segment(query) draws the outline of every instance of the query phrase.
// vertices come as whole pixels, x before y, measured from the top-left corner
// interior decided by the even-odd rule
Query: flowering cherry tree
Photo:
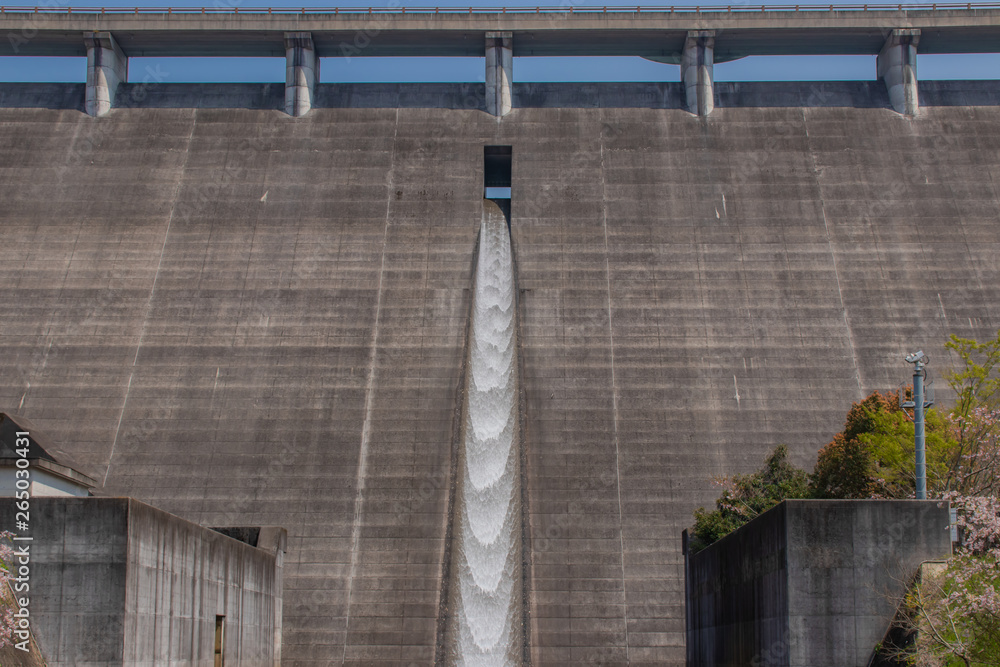
[[[916,631],[916,646],[909,658],[914,665],[932,667],[963,664],[969,667],[1000,666],[1000,504],[1000,334],[995,339],[981,343],[953,336],[946,346],[961,358],[965,366],[947,377],[958,399],[948,418],[949,445],[938,493],[956,509],[960,539],[947,566],[927,575],[913,589],[907,600],[912,629]]]
[[[971,667],[1000,665],[1000,563],[1000,501],[995,497],[964,497],[953,495],[950,500],[959,511],[958,525],[964,537],[946,568],[926,576],[913,589],[907,600],[911,627],[917,632],[915,650],[908,656],[911,663],[923,667],[934,667],[961,664]]]
[[[943,480],[944,493],[956,493],[966,496],[996,495],[1000,478],[1000,409],[982,406],[973,407],[966,415],[954,410],[948,417],[949,432],[954,445],[947,460],[948,464],[946,475]]]

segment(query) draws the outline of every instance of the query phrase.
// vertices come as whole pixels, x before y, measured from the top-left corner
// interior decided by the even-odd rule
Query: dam
[[[1000,84],[993,81],[923,81],[916,76],[918,54],[998,50],[1000,8],[941,5],[939,9],[579,12],[355,13],[4,11],[2,55],[88,55],[88,83],[0,84],[0,411],[24,415],[78,459],[106,496],[128,496],[204,526],[282,526],[286,531],[281,663],[292,666],[449,664],[458,555],[454,546],[473,297],[490,146],[510,148],[509,244],[512,259],[520,480],[520,642],[530,664],[683,665],[685,656],[682,531],[719,494],[712,477],[755,469],[772,447],[783,442],[803,467],[840,428],[850,403],[906,379],[905,353],[922,347],[941,371],[951,363],[941,347],[949,334],[985,339],[1000,327]],[[357,56],[477,55],[485,58],[486,84],[324,83],[323,76],[360,33],[371,41]],[[711,64],[748,54],[865,53],[882,57],[869,82],[713,82]],[[654,83],[520,83],[510,64],[517,55],[637,55],[682,64],[681,81]],[[129,79],[128,56],[167,55],[286,56],[290,73],[284,84],[185,84]]]

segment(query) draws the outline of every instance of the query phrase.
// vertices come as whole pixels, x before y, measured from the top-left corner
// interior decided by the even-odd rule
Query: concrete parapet
[[[698,116],[707,116],[714,110],[713,67],[714,55],[715,31],[705,30],[687,32],[681,63],[682,80],[685,88],[687,109]]]
[[[486,63],[486,102],[488,112],[501,118],[512,110],[512,73],[513,69],[512,52],[512,32],[487,32],[485,53]]]
[[[127,59],[110,32],[85,32],[83,36],[87,54],[87,74],[85,108],[87,113],[92,116],[102,116],[109,112],[113,104],[118,85],[127,80]]]
[[[921,29],[895,29],[889,35],[877,58],[877,78],[885,82],[893,109],[902,114],[915,115],[919,109],[917,86],[917,48],[921,33]]]
[[[320,62],[317,56],[311,33],[305,32],[285,32],[284,37],[286,52],[286,72],[285,109],[288,114],[297,117],[305,115],[312,108],[315,91],[315,86],[319,79]]]

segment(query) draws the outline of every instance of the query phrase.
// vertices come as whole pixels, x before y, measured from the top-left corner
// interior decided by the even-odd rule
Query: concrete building
[[[450,497],[476,233],[482,214],[485,146],[510,147],[511,229],[519,301],[527,650],[534,664],[682,665],[685,659],[682,530],[718,494],[712,476],[756,469],[772,446],[784,442],[803,467],[840,427],[851,402],[906,379],[905,353],[922,347],[941,371],[954,362],[940,348],[949,334],[992,338],[1000,324],[1000,194],[1000,84],[916,80],[907,53],[995,50],[997,10],[534,15],[235,15],[4,14],[4,32],[38,31],[18,52],[79,54],[109,35],[125,57],[171,53],[293,56],[289,80],[268,84],[179,84],[120,80],[107,113],[90,117],[86,84],[0,84],[0,406],[26,416],[67,447],[106,495],[128,495],[205,526],[286,525],[282,664],[431,664],[443,651]],[[532,84],[499,70],[491,81],[510,82],[510,100],[481,84],[332,84],[309,78],[307,32],[326,75],[341,44],[366,36],[364,55],[454,54],[484,56],[503,71],[508,31],[513,56],[618,52],[680,61],[687,46],[695,50],[686,81],[642,84]],[[881,53],[896,30],[921,30],[920,39],[888,43],[880,80],[810,83],[712,83],[709,63],[758,52]],[[115,59],[100,60],[109,92]]]
[[[18,489],[27,492],[31,497],[48,496],[92,496],[91,490],[97,485],[96,481],[80,472],[68,463],[69,455],[59,450],[60,461],[53,456],[54,448],[50,446],[44,447],[39,443],[40,434],[37,428],[26,419],[0,412],[0,497],[14,497]],[[29,473],[17,473],[30,468]],[[17,460],[23,460],[19,466]],[[23,479],[19,486],[18,479]]]

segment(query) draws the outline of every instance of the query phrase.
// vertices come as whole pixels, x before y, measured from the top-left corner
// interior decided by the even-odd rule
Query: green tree
[[[726,487],[716,503],[716,510],[709,512],[702,507],[696,510],[693,537],[690,546],[693,552],[699,551],[787,498],[809,498],[809,479],[806,472],[793,466],[788,460],[788,451],[786,445],[780,445],[771,452],[760,471],[748,474],[739,474],[723,478],[719,481]]]
[[[981,343],[973,339],[964,339],[953,334],[944,347],[957,354],[963,363],[963,368],[947,375],[949,386],[956,392],[957,398],[954,412],[963,415],[970,414],[975,407],[985,406],[991,408],[1000,407],[1000,329],[995,338]]]
[[[814,497],[835,499],[854,498],[867,498],[876,494],[878,487],[877,459],[868,442],[860,436],[866,435],[874,429],[879,416],[888,412],[899,410],[898,398],[892,395],[875,392],[859,403],[854,403],[848,412],[843,430],[835,435],[832,441],[820,450],[815,468],[811,477],[811,493]]]
[[[995,338],[981,343],[971,339],[965,339],[952,335],[945,347],[957,354],[963,363],[959,370],[946,374],[950,388],[956,393],[956,404],[949,417],[953,445],[945,458],[941,484],[944,492],[955,492],[964,496],[1000,495],[1000,401],[1000,330]]]
[[[1000,334],[999,330],[995,338],[984,342],[952,336],[944,346],[956,354],[962,363],[958,370],[944,375],[957,398],[954,408],[946,413],[930,408],[925,412],[925,439],[929,496],[940,497],[952,492],[968,498],[1000,493]],[[867,498],[912,498],[915,491],[913,443],[914,427],[909,414],[900,407],[898,395],[874,392],[848,410],[843,429],[819,452],[806,495],[796,491],[794,496],[836,499]],[[758,488],[769,464],[779,466],[776,449],[760,473],[723,479],[727,487],[714,512],[698,511],[700,531],[711,542],[757,515],[762,499],[779,487]],[[767,508],[776,503],[768,500]]]
[[[874,392],[860,402],[854,403],[848,413],[843,430],[819,452],[816,465],[810,479],[812,497],[834,499],[889,498],[909,498],[915,494],[915,468],[913,450],[914,427],[909,415],[900,407],[898,395]],[[925,437],[927,457],[928,484],[930,488],[944,488],[948,459],[955,445],[951,423],[938,412],[929,408],[925,414]]]

